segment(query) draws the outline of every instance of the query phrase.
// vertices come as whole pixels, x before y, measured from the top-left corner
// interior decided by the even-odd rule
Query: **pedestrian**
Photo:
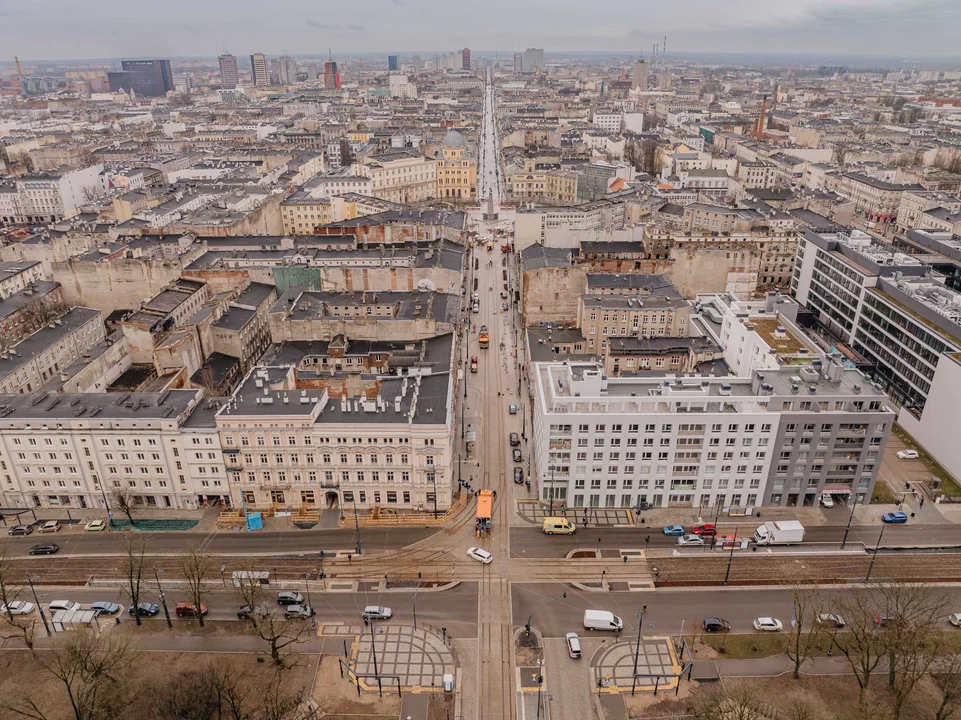
[[[349,552],[348,555],[347,554],[349,564],[352,563],[352,556]]]
[[[924,497],[921,497],[919,501],[919,508],[923,507],[924,501]]]

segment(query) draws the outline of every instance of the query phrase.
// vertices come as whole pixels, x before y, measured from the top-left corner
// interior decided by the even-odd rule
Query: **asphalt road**
[[[351,529],[308,531],[293,528],[287,531],[275,532],[264,531],[250,532],[217,531],[206,535],[190,532],[149,533],[151,554],[178,553],[185,547],[202,545],[207,552],[218,555],[271,556],[298,555],[316,555],[321,549],[330,552],[355,549],[355,531]],[[36,532],[27,537],[0,537],[0,548],[8,548],[11,555],[26,555],[33,544],[55,542],[60,548],[58,555],[121,555],[125,534],[105,532],[91,533],[62,531],[54,534],[40,535]],[[371,553],[403,547],[427,538],[438,532],[438,528],[415,527],[361,529],[362,550]]]
[[[583,629],[583,611],[588,608],[608,610],[620,616],[624,623],[625,633],[636,632],[636,615],[646,603],[642,633],[661,635],[678,634],[683,621],[686,633],[706,617],[721,617],[731,624],[733,632],[754,632],[752,621],[759,616],[774,616],[788,627],[794,610],[791,589],[719,588],[648,592],[582,592],[561,584],[513,584],[512,589],[514,626],[523,626],[534,609],[546,601],[552,601],[534,614],[532,626],[547,637],[561,637],[568,632],[604,637],[609,634]],[[945,587],[940,591],[949,604],[946,614],[961,610],[961,587]],[[845,591],[841,590],[823,590],[826,611],[830,611],[831,601]],[[560,597],[565,590],[568,594],[566,600]],[[944,628],[951,629],[945,617]]]
[[[650,548],[664,548],[677,546],[677,537],[663,535],[661,527],[642,526],[635,528],[580,527],[575,535],[545,535],[539,527],[531,525],[511,528],[511,556],[528,558],[551,557],[563,557],[570,550],[581,548],[596,549],[600,538],[600,550],[615,551],[622,548],[645,548],[645,537],[650,536]],[[942,546],[961,546],[961,526],[950,524],[937,524],[915,525],[885,525],[884,547],[944,545]],[[826,526],[806,527],[805,543],[837,543],[839,548],[845,532],[845,526]],[[872,525],[852,525],[847,539],[848,543],[861,542],[870,547],[875,547],[882,525]],[[759,522],[756,518],[749,523],[722,522],[718,526],[721,533],[732,533],[739,526],[738,534],[746,537]]]
[[[322,592],[311,588],[310,598],[318,623],[343,623],[358,626],[362,623],[361,612],[364,605],[383,605],[393,608],[392,622],[413,625],[414,591],[364,592]],[[463,583],[449,590],[417,593],[416,606],[417,622],[439,630],[445,626],[452,637],[477,637],[477,586],[473,583]],[[122,605],[121,622],[133,621],[127,613],[130,598],[118,589],[94,588],[50,589],[37,587],[37,595],[44,608],[52,600],[69,599],[85,605],[99,601],[111,601]],[[234,589],[216,589],[207,594],[204,601],[209,610],[207,619],[217,621],[238,621],[236,613],[242,602]],[[176,602],[187,600],[187,591],[167,586],[164,591],[173,623],[191,622],[173,615]],[[141,601],[161,604],[154,580],[150,577]],[[144,622],[165,622],[162,608],[156,617],[144,618]],[[28,587],[21,594],[19,599],[34,602]]]

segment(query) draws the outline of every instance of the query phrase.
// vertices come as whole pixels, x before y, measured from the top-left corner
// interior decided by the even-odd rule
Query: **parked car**
[[[493,557],[491,553],[481,548],[472,547],[468,549],[467,554],[474,559],[484,564],[488,564],[492,561]]]
[[[919,454],[917,450],[904,450],[896,452],[896,457],[900,459],[919,459]]]
[[[698,535],[686,534],[677,538],[677,544],[681,546],[694,545],[699,546],[703,546],[705,542],[704,538]]]
[[[702,629],[706,632],[725,632],[730,630],[731,628],[730,624],[725,620],[720,618],[713,617],[711,618],[705,618],[702,622]]]
[[[31,613],[35,607],[32,603],[24,601],[11,601],[10,603],[2,606],[0,606],[0,614],[5,615],[23,615]]]
[[[901,523],[906,523],[908,519],[907,513],[900,511],[896,511],[894,512],[883,514],[881,518],[884,523],[892,523],[896,524]]]
[[[512,456],[513,462],[522,462],[523,460],[522,454],[521,450],[517,448],[512,448]]]
[[[386,620],[392,618],[392,612],[391,608],[383,606],[366,606],[362,613],[362,618],[373,620]]]
[[[509,414],[512,415],[516,415],[518,411],[517,405],[515,404],[510,404],[509,407]]]
[[[519,467],[515,467],[513,470],[513,482],[516,484],[523,484],[524,480],[523,473],[523,469]]]
[[[769,617],[759,617],[754,620],[753,623],[755,630],[769,632],[778,632],[783,629],[783,625],[781,621],[775,618]]]
[[[50,542],[49,544],[40,544],[32,546],[29,551],[29,555],[51,555],[57,553],[59,550],[59,546]]]
[[[64,610],[72,610],[79,607],[79,603],[71,600],[55,600],[48,603],[48,608],[51,614]]]
[[[843,628],[845,624],[843,617],[834,613],[821,613],[816,616],[816,622],[820,625],[837,628]]]
[[[186,616],[207,615],[208,609],[204,603],[200,605],[199,613],[195,604],[188,602],[178,602],[175,611],[177,616]]]
[[[828,508],[833,508],[834,504],[833,499],[830,494],[826,493],[821,495],[821,503],[823,507]]]
[[[315,613],[309,605],[301,605],[290,605],[285,608],[285,617],[288,619],[310,619]]]
[[[23,536],[28,535],[32,533],[34,529],[32,525],[15,525],[8,530],[8,535],[13,536]]]
[[[278,594],[277,602],[281,605],[296,605],[303,604],[303,595],[297,592],[289,591],[283,591]]]
[[[663,534],[667,536],[681,536],[685,534],[683,526],[675,524],[676,525],[669,525],[663,527]]]
[[[692,532],[697,535],[708,536],[712,536],[716,534],[716,530],[714,524],[708,523],[703,523],[701,524],[697,524],[693,527]]]
[[[581,649],[579,639],[576,633],[570,632],[565,635],[570,657],[578,660],[581,656]]]
[[[107,601],[99,601],[91,604],[91,609],[99,612],[100,614],[111,615],[118,613],[120,609],[120,605],[116,603]]]
[[[519,435],[515,432],[511,432],[509,436],[509,442],[511,447],[516,447],[520,445],[520,440]]]
[[[61,528],[59,521],[51,520],[52,521],[47,521],[42,524],[39,529],[39,533],[49,533],[58,532]]]
[[[133,616],[138,615],[142,617],[147,616],[151,617],[157,615],[159,611],[159,607],[156,603],[142,602],[129,608],[128,613]]]
[[[269,612],[268,608],[264,606],[258,605],[252,609],[248,604],[239,608],[237,612],[238,619],[249,619],[253,614],[257,617],[265,617]]]
[[[948,620],[950,624],[956,627],[961,627],[961,613],[954,613],[948,616]]]
[[[84,526],[84,530],[88,532],[97,532],[102,531],[106,529],[107,525],[106,521],[102,520],[94,520],[89,522]]]
[[[899,618],[897,616],[884,613],[879,613],[874,616],[874,625],[878,628],[888,627],[897,622]]]

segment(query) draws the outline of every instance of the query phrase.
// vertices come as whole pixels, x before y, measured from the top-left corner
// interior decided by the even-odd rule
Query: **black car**
[[[523,473],[523,469],[519,467],[515,467],[513,470],[513,480],[515,484],[523,484],[524,480]]]
[[[523,460],[521,450],[517,448],[512,448],[512,456],[513,462],[522,462]]]
[[[29,551],[29,555],[49,555],[57,553],[59,550],[59,546],[55,544],[52,543],[48,544],[40,544],[32,546]]]
[[[299,593],[291,591],[285,591],[278,594],[277,602],[281,605],[299,605],[303,604],[304,600],[303,596]]]
[[[702,622],[702,629],[706,632],[728,632],[731,628],[730,624],[725,620],[718,618],[705,618]]]
[[[249,619],[253,614],[257,617],[264,617],[268,614],[268,610],[266,607],[258,605],[252,609],[248,604],[238,609],[237,613],[238,619]]]
[[[511,432],[509,436],[509,443],[511,447],[516,447],[520,445],[520,439],[519,435],[515,432]]]
[[[157,604],[145,602],[141,602],[135,607],[131,606],[128,611],[131,616],[138,615],[142,617],[147,616],[154,616],[158,614],[159,608]]]
[[[22,524],[11,527],[8,531],[8,535],[13,536],[19,536],[28,535],[32,533],[35,528],[31,525],[24,525]]]

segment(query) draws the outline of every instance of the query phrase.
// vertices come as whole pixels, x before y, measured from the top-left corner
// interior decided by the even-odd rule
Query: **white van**
[[[608,611],[587,609],[584,613],[584,620],[583,622],[585,629],[619,632],[623,629],[623,622],[619,617]]]

